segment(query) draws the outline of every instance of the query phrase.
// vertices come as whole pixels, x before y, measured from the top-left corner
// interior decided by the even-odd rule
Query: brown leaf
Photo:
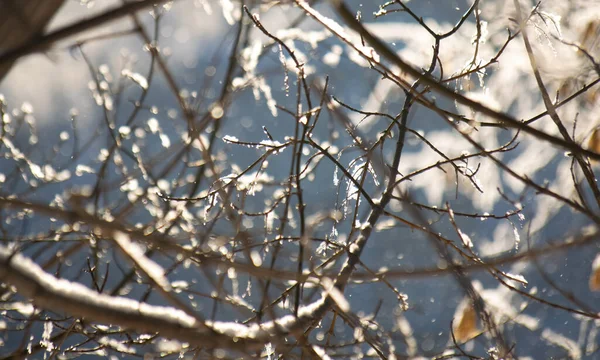
[[[455,316],[454,315],[455,320],[453,328],[454,335],[457,341],[462,343],[467,341],[479,334],[479,330],[477,327],[477,316],[474,307],[470,301],[464,301],[457,309]]]
[[[592,265],[592,272],[589,279],[589,287],[591,291],[600,291],[600,254],[598,254],[595,259]]]
[[[595,128],[592,132],[592,133],[588,141],[588,149],[597,153],[600,153],[600,128]]]

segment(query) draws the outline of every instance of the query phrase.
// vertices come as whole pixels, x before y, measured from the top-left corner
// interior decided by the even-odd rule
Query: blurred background
[[[58,178],[63,170],[71,173],[66,180],[33,185],[27,176],[19,176],[20,165],[3,150],[0,173],[13,180],[0,183],[2,197],[14,195],[23,200],[48,203],[61,194],[84,192],[97,185],[103,154],[114,141],[104,129],[107,104],[124,143],[138,143],[144,158],[152,159],[156,174],[175,162],[188,125],[166,78],[157,68],[131,17],[125,17],[53,44],[51,48],[0,65],[0,95],[11,117],[23,120],[12,141],[35,163],[51,163]],[[454,176],[452,168],[435,169],[415,177],[402,188],[418,202],[444,208],[447,202],[456,212],[499,214],[518,211],[522,215],[498,219],[460,217],[460,229],[471,238],[479,255],[486,258],[515,254],[533,247],[562,242],[592,224],[587,218],[558,203],[544,200],[484,159],[476,159],[467,166],[477,170],[482,192]],[[236,20],[241,16],[238,2],[223,1],[183,0],[168,3],[158,22],[148,9],[136,13],[140,23],[158,46],[180,91],[179,95],[200,114],[214,112],[236,32]],[[405,94],[351,53],[350,49],[291,5],[267,7],[257,3],[251,6],[265,28],[284,37],[286,29],[299,28],[306,36],[291,40],[305,65],[311,82],[322,86],[328,77],[328,94],[359,110],[399,114]],[[344,295],[361,316],[373,313],[383,329],[398,329],[400,315],[409,322],[420,354],[433,357],[451,344],[450,326],[465,295],[449,274],[415,276],[407,275],[389,280],[393,287],[408,297],[409,311],[402,311],[396,296],[384,282],[351,283]],[[512,315],[504,328],[508,341],[517,345],[517,354],[525,358],[597,358],[597,320],[591,320],[521,296],[503,287],[484,270],[468,274],[493,309]],[[280,142],[293,135],[296,121],[248,84],[235,89],[218,127],[211,125],[206,130],[207,139],[216,130],[214,150],[224,175],[251,165],[265,150],[220,140],[225,136],[244,142],[261,142],[269,136]],[[506,272],[522,275],[530,285],[518,287],[554,303],[572,306],[569,296],[580,300],[597,313],[598,294],[589,290],[588,279],[599,246],[594,243],[539,258],[539,262],[507,264],[498,267]],[[40,36],[121,5],[120,1],[20,1],[0,0],[0,55]],[[523,76],[527,68],[519,38],[506,51],[508,64],[490,68],[487,73],[447,84],[458,90],[491,97],[498,108],[524,120],[544,109],[531,79]],[[425,235],[389,218],[381,220],[361,259],[369,269],[441,269],[445,266]],[[433,42],[405,12],[376,18],[382,2],[346,1],[370,29],[415,66],[427,68]],[[536,182],[559,186],[570,179],[569,162],[562,150],[525,138],[514,151],[498,155],[505,163],[528,174]],[[303,187],[307,214],[336,209],[352,214],[356,203],[346,198],[349,187],[330,161],[321,161]],[[474,149],[451,127],[422,105],[414,105],[408,124],[448,155],[456,156]],[[279,49],[272,45],[257,63],[254,73],[264,77],[278,106],[295,110],[297,89],[295,73],[281,65]],[[433,29],[449,29],[461,19],[471,2],[422,0],[406,2]],[[351,170],[357,153],[352,149],[353,141],[333,112],[324,113],[312,136],[341,150],[337,160]],[[473,16],[456,36],[441,44],[446,75],[458,70],[470,60],[475,28]],[[19,310],[5,310],[2,355],[7,355],[27,343],[39,344],[44,324],[38,323],[27,329],[18,328]],[[95,204],[101,208],[126,194],[135,194],[137,186],[115,166],[102,174],[106,192]],[[437,155],[410,133],[399,171],[404,175],[438,160]],[[5,243],[15,237],[41,233],[54,226],[49,218],[18,219],[3,213]],[[488,57],[502,46],[507,30],[493,21],[507,5],[502,0],[483,5],[481,16],[489,22],[490,37],[481,57]],[[212,300],[193,293],[210,292],[210,282],[182,266],[168,278],[191,283],[188,294],[202,312],[211,310]],[[366,139],[374,142],[387,126],[386,120],[341,110]],[[314,236],[344,242],[356,220],[349,215],[333,227],[330,222],[316,228]],[[23,251],[43,264],[67,248],[68,243],[30,243]],[[289,149],[269,158],[267,175],[282,180],[289,175],[291,154]],[[79,276],[90,254],[82,250],[61,267],[61,276],[91,285]],[[271,238],[269,227],[278,228],[278,220],[266,217],[245,220],[244,225],[258,240]],[[501,145],[515,134],[508,131],[481,128],[475,137],[488,148]],[[269,185],[244,199],[246,211],[263,211],[276,187]],[[433,230],[457,240],[455,230],[445,214],[427,210],[426,215]],[[193,176],[195,169],[181,168],[162,178],[168,182],[155,185],[165,194],[175,193],[174,180]],[[364,184],[369,193],[378,194],[383,188],[384,169],[374,169]],[[136,206],[124,213],[128,224],[148,223],[152,217]],[[296,249],[286,247],[278,268],[295,271],[297,264]],[[132,281],[120,295],[141,299],[146,293],[146,285]],[[254,43],[268,44],[269,39],[254,27],[244,51],[250,52]],[[221,320],[243,320],[247,317],[225,306],[217,313]],[[261,291],[246,291],[243,297],[253,308],[259,304]],[[467,343],[466,349],[485,351],[486,341],[481,337]],[[189,210],[199,223],[209,211],[201,204]],[[327,16],[335,16],[328,3],[315,1],[313,6]],[[332,255],[315,243],[310,262],[319,263],[319,252]],[[352,339],[353,333],[339,324],[339,340]],[[117,272],[107,280],[107,289],[117,286],[121,278]],[[456,110],[454,102],[436,98],[436,105]],[[408,346],[401,336],[394,338],[398,351],[406,351]],[[101,261],[119,263],[119,256],[109,251]],[[595,108],[595,99],[580,109],[583,117]],[[231,231],[224,222],[213,229],[215,235]],[[357,206],[358,221],[364,221],[366,205]],[[154,293],[144,300],[163,305],[164,301]],[[154,260],[166,266],[174,260],[159,255]],[[403,214],[403,204],[394,202],[389,206],[399,214]],[[240,277],[241,293],[253,281]],[[563,346],[557,345],[553,334],[564,336]],[[126,358],[110,349],[98,358],[111,354]],[[382,158],[391,162],[391,154],[381,153]],[[265,265],[271,254],[261,253]],[[210,185],[200,184],[197,194]],[[240,73],[238,85],[246,81]],[[292,226],[285,233],[297,233]]]

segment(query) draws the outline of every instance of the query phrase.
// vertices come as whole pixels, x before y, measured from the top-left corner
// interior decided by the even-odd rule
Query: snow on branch
[[[123,297],[101,294],[86,287],[81,284],[64,279],[59,279],[46,272],[37,263],[5,246],[0,246],[0,280],[16,287],[19,294],[31,300],[36,306],[48,310],[85,318],[98,323],[115,325],[142,333],[155,333],[158,328],[161,336],[208,348],[226,348],[231,350],[246,351],[261,349],[267,342],[280,343],[283,336],[301,329],[323,314],[330,304],[325,296],[311,304],[300,309],[297,317],[289,315],[261,324],[244,325],[233,322],[208,321],[202,325],[193,317],[174,307],[152,305]]]

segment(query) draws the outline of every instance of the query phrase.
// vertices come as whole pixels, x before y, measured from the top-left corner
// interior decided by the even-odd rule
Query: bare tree
[[[68,358],[88,355],[136,358],[432,358],[439,359],[594,358],[598,356],[600,262],[597,226],[600,222],[600,192],[596,178],[600,149],[598,86],[600,79],[600,5],[586,0],[429,2],[285,1],[179,1],[123,1],[98,9],[88,1],[69,5],[76,13],[67,25],[52,25],[43,35],[23,37],[0,53],[0,69],[16,63],[2,85],[0,151],[0,293],[2,358]],[[47,54],[36,59],[53,69],[65,62],[75,65],[61,76],[71,76],[69,86],[87,88],[86,100],[51,110],[20,98],[16,84],[45,80],[27,73],[29,56],[41,51]]]

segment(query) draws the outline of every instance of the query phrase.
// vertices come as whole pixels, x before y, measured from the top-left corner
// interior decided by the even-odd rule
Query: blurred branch
[[[0,3],[0,49],[6,51],[23,45],[39,36],[43,30],[63,4],[64,0],[5,0]],[[0,82],[13,66],[13,61],[8,61],[0,63]]]
[[[105,25],[110,22],[117,20],[136,12],[160,3],[166,2],[166,0],[143,0],[136,2],[128,3],[93,17],[76,22],[39,37],[36,37],[25,43],[17,47],[4,52],[0,56],[0,66],[5,66],[12,63],[22,57],[37,52],[47,50],[57,42],[64,40],[70,37],[78,35],[86,31]],[[0,82],[2,77],[0,75]]]

